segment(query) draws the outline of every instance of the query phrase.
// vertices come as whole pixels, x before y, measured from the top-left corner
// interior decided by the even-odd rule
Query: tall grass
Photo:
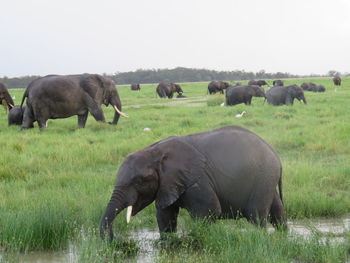
[[[77,118],[49,120],[48,127],[44,132],[39,132],[38,128],[21,132],[14,126],[8,127],[5,112],[0,108],[0,247],[13,250],[58,249],[67,246],[69,239],[81,240],[80,229],[96,229],[100,218],[112,192],[116,171],[126,155],[163,138],[174,135],[183,135],[217,128],[227,125],[239,125],[255,132],[273,146],[278,153],[283,163],[283,186],[287,216],[290,218],[337,217],[350,213],[350,143],[349,139],[350,129],[349,116],[350,78],[345,78],[342,85],[335,93],[331,79],[316,79],[311,81],[325,85],[328,90],[324,93],[305,93],[309,105],[303,105],[296,101],[294,106],[274,107],[263,103],[263,98],[254,98],[251,106],[239,105],[232,107],[218,107],[224,100],[224,95],[207,95],[207,83],[185,83],[181,85],[188,100],[160,99],[155,96],[155,85],[141,85],[141,92],[130,91],[129,86],[118,86],[124,110],[131,116],[127,119],[121,118],[117,126],[97,123],[90,115],[85,129],[77,129]],[[155,210],[152,204],[136,216],[128,231],[134,227],[156,227]],[[220,257],[224,262],[235,249],[239,251],[249,243],[254,251],[256,243],[242,238],[242,248],[237,244],[232,249],[227,245]],[[279,240],[279,234],[272,236],[260,231],[254,234],[260,242]],[[125,228],[125,218],[117,217],[115,227],[118,230]],[[11,95],[16,95],[16,105],[20,102],[23,90],[10,90]],[[107,120],[113,119],[113,109],[103,107]],[[210,227],[221,234],[228,229],[220,224]],[[286,80],[286,84],[300,83],[311,80],[304,79]],[[246,114],[240,119],[233,117],[244,110]],[[263,257],[267,252],[276,253],[266,248],[260,252]],[[204,239],[202,247],[214,241]],[[302,255],[302,248],[296,245],[295,251],[300,250]],[[209,254],[202,257],[209,262]],[[146,127],[151,128],[149,132],[142,131]],[[317,244],[311,242],[310,249]],[[94,240],[91,234],[87,240]],[[232,243],[231,236],[226,243]],[[291,245],[286,240],[285,247]],[[330,247],[329,253],[333,253]]]

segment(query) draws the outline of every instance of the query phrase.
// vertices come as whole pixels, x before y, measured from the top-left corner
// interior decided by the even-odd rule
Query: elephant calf
[[[251,85],[249,86],[230,86],[226,91],[226,105],[229,106],[237,105],[238,104],[243,103],[247,105],[251,105],[251,101],[253,96],[258,97],[265,97],[265,94],[264,89],[256,85]]]
[[[129,154],[121,165],[117,175],[117,181],[110,200],[100,221],[100,233],[103,238],[108,231],[110,239],[113,239],[112,223],[116,216],[127,207],[127,223],[135,215],[154,201],[156,202],[158,228],[160,232],[176,232],[179,208],[184,208],[195,218],[209,218],[213,221],[218,218],[235,218],[242,216],[254,223],[264,227],[268,218],[274,226],[286,226],[282,190],[282,168],[280,160],[276,153],[262,138],[243,128],[236,126],[228,126],[219,129],[183,136],[174,136],[164,139],[136,152]]]
[[[21,125],[23,120],[23,114],[25,110],[26,106],[23,106],[22,108],[19,106],[15,106],[9,111],[8,116],[8,124],[9,126],[14,125]]]

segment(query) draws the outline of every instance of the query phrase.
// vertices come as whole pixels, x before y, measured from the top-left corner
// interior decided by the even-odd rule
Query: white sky
[[[295,74],[326,73],[332,69],[342,72],[350,72],[350,0],[172,0],[4,0],[0,0],[0,76],[10,76],[85,73],[109,73],[131,71],[138,69],[173,68],[178,66],[222,70],[233,70],[258,71],[263,69],[268,72],[287,72]]]

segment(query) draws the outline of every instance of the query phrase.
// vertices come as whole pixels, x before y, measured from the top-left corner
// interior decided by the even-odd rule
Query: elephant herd
[[[286,228],[286,221],[282,188],[282,165],[277,153],[262,138],[243,128],[236,126],[228,126],[213,130],[184,136],[172,136],[159,141],[145,148],[128,155],[118,170],[116,184],[100,221],[100,232],[102,239],[107,235],[113,240],[112,224],[117,215],[126,209],[127,221],[154,201],[156,205],[156,216],[160,233],[176,232],[179,208],[185,208],[193,218],[206,218],[211,221],[243,217],[255,224],[264,227],[268,221],[278,228]],[[115,111],[113,119],[110,123],[116,125],[120,116],[128,117],[122,110],[122,106],[114,81],[97,74],[82,74],[80,75],[50,75],[36,79],[29,84],[22,97],[21,106],[16,106],[4,85],[0,85],[0,102],[9,111],[9,118],[24,129],[32,128],[36,120],[41,131],[46,128],[48,119],[66,118],[77,114],[79,127],[84,127],[89,113],[98,121],[106,122],[101,105],[111,105]],[[283,81],[274,81],[274,86],[265,93],[262,85],[267,85],[266,81],[253,81],[244,86],[240,84],[233,86],[221,81],[209,82],[208,93],[212,94],[218,92],[223,94],[226,89],[226,104],[230,106],[242,103],[250,105],[253,97],[263,97],[272,105],[292,105],[295,98],[306,103],[303,88],[296,85],[284,86]],[[155,89],[160,98],[173,98],[175,91],[181,98],[183,91],[178,84],[161,82]],[[140,90],[140,84],[132,84],[131,90]],[[22,105],[26,99],[26,106]]]

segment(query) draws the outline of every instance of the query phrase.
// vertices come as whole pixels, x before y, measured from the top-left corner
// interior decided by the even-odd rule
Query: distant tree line
[[[235,81],[257,79],[281,79],[288,78],[333,76],[340,73],[334,70],[330,70],[326,75],[313,75],[303,76],[280,72],[274,73],[269,73],[264,70],[255,73],[253,72],[247,72],[243,70],[227,71],[219,71],[204,69],[199,69],[178,67],[173,69],[141,69],[130,72],[119,72],[112,75],[104,74],[104,76],[110,77],[118,84],[127,84],[138,83],[143,84],[148,83],[171,82],[207,82],[215,80],[231,81]],[[0,82],[4,83],[9,89],[26,88],[29,83],[40,76],[24,76],[20,77],[10,78],[6,77],[0,78]]]

